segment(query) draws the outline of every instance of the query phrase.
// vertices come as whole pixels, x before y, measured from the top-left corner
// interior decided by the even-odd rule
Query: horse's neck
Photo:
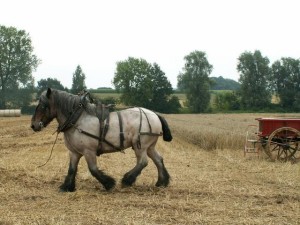
[[[60,126],[61,126],[66,122],[67,118],[61,111],[60,108],[57,112],[57,114],[56,119],[59,125]]]
[[[66,99],[63,101],[60,101],[56,106],[57,113],[55,114],[57,115],[56,118],[59,125],[60,126],[61,126],[68,120],[72,113],[73,114],[75,112],[76,115],[75,118],[79,119],[80,115],[78,118],[77,116],[80,114],[76,114],[76,112],[81,113],[79,112],[83,112],[79,110],[78,112],[78,107],[80,103],[79,99],[73,98],[70,100],[71,99]],[[86,103],[85,107],[87,108],[84,111],[86,110],[90,113],[94,113],[92,112],[95,110],[95,106],[89,103]],[[65,102],[66,105],[63,105],[64,103]]]
[[[74,106],[72,105],[76,105],[76,99],[71,99],[73,100],[68,99],[68,97],[64,96],[57,96],[56,101],[56,119],[59,125],[60,126],[61,126],[65,123],[69,116],[73,113],[73,109],[70,109]]]

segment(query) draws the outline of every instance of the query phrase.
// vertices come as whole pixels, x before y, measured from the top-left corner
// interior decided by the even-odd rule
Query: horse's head
[[[31,124],[31,128],[35,131],[41,131],[41,129],[47,126],[54,118],[53,113],[51,113],[51,103],[51,95],[52,91],[49,87],[48,90],[43,92],[40,97],[39,102],[35,110],[35,112],[33,116],[32,117]]]

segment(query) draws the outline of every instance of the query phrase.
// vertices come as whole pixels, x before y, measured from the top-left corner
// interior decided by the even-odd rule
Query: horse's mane
[[[56,107],[60,108],[61,111],[64,115],[66,117],[70,116],[71,113],[79,106],[80,100],[80,96],[71,94],[64,91],[63,91],[52,89],[52,93]],[[87,102],[85,109],[86,112],[91,115],[96,115],[96,108],[94,104]]]

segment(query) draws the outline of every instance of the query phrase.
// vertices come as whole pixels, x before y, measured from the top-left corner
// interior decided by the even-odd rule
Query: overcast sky
[[[40,0],[1,0],[0,25],[11,26],[24,30],[30,34],[34,48],[34,52],[42,62],[33,74],[36,81],[46,77],[56,78],[65,86],[70,88],[72,83],[72,75],[79,64],[86,76],[86,84],[88,88],[107,87],[113,87],[112,82],[116,68],[116,62],[125,60],[129,57],[143,58],[150,63],[156,62],[165,73],[174,88],[177,84],[177,76],[184,66],[184,56],[195,50],[206,52],[208,61],[214,68],[210,76],[223,76],[237,81],[239,76],[236,70],[237,59],[242,52],[260,50],[263,56],[267,56],[271,63],[283,57],[300,58],[300,0],[151,0]]]

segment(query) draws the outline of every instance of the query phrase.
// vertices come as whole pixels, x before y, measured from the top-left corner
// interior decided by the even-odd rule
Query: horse
[[[75,179],[79,162],[82,156],[84,156],[90,172],[103,186],[108,191],[114,188],[116,184],[115,179],[108,175],[98,168],[97,163],[97,156],[108,153],[119,152],[131,147],[134,150],[137,161],[135,166],[129,171],[125,173],[122,179],[122,187],[132,186],[141,172],[148,165],[148,157],[153,161],[157,168],[158,174],[158,178],[155,185],[158,187],[168,187],[170,180],[170,176],[164,164],[163,158],[156,149],[156,146],[159,136],[163,136],[164,141],[171,141],[172,137],[170,129],[166,120],[160,115],[148,109],[136,107],[126,109],[118,111],[108,112],[106,117],[103,118],[104,111],[100,112],[102,119],[99,119],[98,104],[92,103],[86,95],[75,95],[62,91],[49,88],[40,95],[38,105],[37,105],[31,120],[31,127],[36,133],[44,129],[53,119],[57,119],[58,125],[57,132],[63,132],[65,144],[69,151],[69,166],[67,174],[63,183],[59,188],[61,192],[71,192],[75,191]]]

